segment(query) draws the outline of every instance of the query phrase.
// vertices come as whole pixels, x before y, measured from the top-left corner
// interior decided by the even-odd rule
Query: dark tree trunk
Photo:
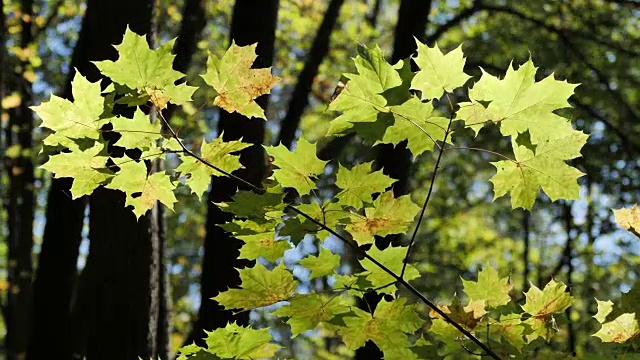
[[[422,40],[425,33],[431,6],[431,0],[402,0],[399,8],[397,24],[394,35],[394,48],[392,58],[392,64],[413,54],[416,50],[415,37]],[[382,168],[384,173],[393,178],[398,180],[394,185],[393,190],[396,197],[409,193],[408,183],[410,175],[411,159],[411,154],[405,141],[394,147],[392,144],[383,144],[378,146],[377,167]],[[382,354],[375,344],[369,341],[364,346],[357,350],[355,355],[355,359],[382,359]],[[366,297],[359,305],[363,309],[373,311],[381,296],[374,294]],[[379,248],[387,248],[389,244],[398,242],[399,236],[388,236],[375,242]]]
[[[73,357],[77,358],[86,355],[88,359],[127,359],[148,358],[156,354],[156,349],[149,347],[150,297],[150,272],[153,256],[148,217],[144,216],[137,222],[131,210],[124,207],[124,195],[120,192],[100,188],[90,198],[90,247],[86,266],[81,279],[73,309],[71,329],[73,339],[65,339],[64,344],[72,343]],[[117,58],[113,44],[120,43],[127,24],[135,33],[146,34],[150,31],[153,0],[114,0],[110,1],[90,0],[73,56],[72,65],[92,82],[102,78],[97,69],[90,61]],[[73,205],[72,225],[79,233],[64,234],[58,229],[53,229],[49,240],[62,243],[68,241],[66,235],[78,240],[83,206]],[[67,204],[49,203],[49,211],[65,212]],[[77,242],[73,242],[74,247],[66,252],[68,258],[77,257]],[[34,339],[34,348],[43,347],[41,341],[47,337],[43,335]],[[70,272],[61,281],[71,278],[76,271]],[[57,309],[66,317],[68,309]],[[62,352],[63,356],[59,359],[69,358],[69,354]],[[52,190],[64,191],[64,185]]]
[[[33,266],[31,256],[33,241],[34,196],[33,190],[34,180],[34,172],[32,158],[28,151],[32,148],[33,117],[29,107],[32,103],[32,84],[24,77],[24,73],[29,69],[29,62],[25,60],[19,62],[19,72],[15,75],[18,80],[16,85],[21,97],[21,102],[19,106],[11,111],[8,128],[7,146],[18,146],[22,150],[16,157],[8,159],[7,167],[9,178],[8,227],[8,245],[7,278],[9,285],[7,296],[6,352],[8,360],[24,358],[28,345],[32,298],[32,275]],[[21,23],[20,46],[25,49],[31,44],[33,37],[31,18],[33,20],[33,0],[23,0],[21,6],[22,17]]]
[[[308,104],[308,98],[319,67],[329,51],[330,38],[340,13],[344,0],[331,0],[328,6],[323,19],[316,36],[308,53],[303,69],[299,75],[298,80],[293,91],[286,116],[282,122],[278,141],[289,149],[295,139],[300,120],[303,113]]]
[[[201,303],[197,319],[188,340],[203,344],[204,331],[226,326],[228,322],[235,321],[241,324],[248,324],[248,311],[233,315],[232,311],[226,311],[214,301],[209,299],[230,287],[238,286],[240,282],[239,275],[235,268],[247,263],[237,260],[241,243],[222,230],[218,225],[231,220],[212,202],[228,201],[238,186],[232,179],[214,177],[208,202],[207,233],[204,243],[204,254],[201,278]],[[234,7],[231,28],[231,37],[240,47],[258,42],[257,49],[258,57],[254,66],[259,68],[271,66],[274,54],[275,31],[277,22],[278,0],[264,0],[260,1],[244,0],[237,0]],[[265,161],[262,145],[264,138],[265,122],[261,119],[249,119],[236,113],[231,114],[221,110],[218,128],[219,133],[224,132],[224,141],[235,140],[242,138],[244,142],[255,144],[241,152],[241,163],[247,168],[237,174],[255,185],[261,184],[265,168]],[[268,96],[262,96],[257,101],[264,109],[268,103]]]

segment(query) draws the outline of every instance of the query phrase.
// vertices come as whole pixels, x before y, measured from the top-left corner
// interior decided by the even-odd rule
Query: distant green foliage
[[[238,191],[230,201],[218,205],[236,218],[222,227],[244,242],[239,257],[259,261],[254,267],[240,269],[241,287],[224,291],[212,299],[225,308],[243,310],[263,309],[290,326],[293,338],[313,329],[340,338],[351,351],[371,340],[383,351],[386,359],[465,358],[524,356],[541,344],[538,339],[549,341],[557,331],[555,316],[562,314],[574,301],[564,284],[551,280],[542,290],[532,285],[525,294],[515,294],[509,278],[486,266],[475,279],[462,279],[463,294],[453,295],[450,303],[437,305],[422,296],[418,302],[404,290],[420,295],[408,282],[422,278],[419,269],[409,262],[411,247],[390,247],[381,251],[374,245],[375,237],[408,233],[421,224],[415,220],[422,208],[408,195],[396,197],[391,189],[396,181],[366,163],[347,168],[338,165],[335,185],[339,190],[334,199],[326,199],[316,193],[316,180],[326,172],[326,163],[316,157],[316,145],[302,137],[293,152],[281,145],[266,148],[274,173],[257,191]],[[496,125],[512,145],[513,155],[472,148],[465,149],[485,152],[497,157],[493,179],[495,197],[510,194],[513,207],[532,208],[541,188],[552,200],[577,198],[577,178],[583,174],[565,161],[577,158],[588,137],[553,111],[566,107],[575,86],[550,76],[536,83],[536,68],[530,60],[516,69],[510,65],[503,79],[485,73],[474,85],[464,88],[470,78],[463,70],[465,60],[461,46],[447,54],[418,42],[417,57],[389,65],[379,47],[360,47],[355,61],[356,73],[345,74],[347,86],[329,105],[329,111],[341,112],[330,124],[327,136],[341,136],[354,132],[372,146],[380,143],[397,144],[406,140],[414,158],[433,150],[441,157],[444,151],[460,149],[450,141],[452,121],[478,133],[483,126]],[[191,101],[195,88],[185,84],[175,85],[184,75],[172,69],[172,41],[150,50],[143,36],[127,31],[118,49],[119,60],[95,62],[99,69],[114,82],[105,92],[77,72],[73,82],[74,103],[55,96],[33,109],[51,132],[44,141],[45,150],[59,150],[42,166],[58,177],[73,177],[72,197],[87,195],[100,186],[125,192],[127,205],[139,219],[158,201],[173,209],[175,188],[185,185],[200,198],[208,189],[211,176],[228,176],[243,182],[233,172],[242,168],[238,153],[250,145],[239,141],[224,141],[221,136],[194,149],[187,149],[160,111],[170,103],[179,105]],[[242,47],[233,44],[221,58],[210,54],[203,80],[217,92],[212,103],[228,111],[265,119],[264,112],[254,100],[278,82],[269,69],[252,69],[256,45]],[[181,349],[178,359],[256,359],[276,356],[278,348],[268,330],[230,324],[207,334],[205,349],[191,344]],[[283,262],[284,253],[310,234],[322,241],[331,236],[341,239],[357,253],[363,271],[347,275],[339,271],[341,256],[321,246],[318,253],[297,261],[311,272],[308,276],[296,276]],[[595,320],[603,325],[595,335],[605,342],[624,342],[637,339],[640,332],[636,315],[640,309],[629,293],[615,312],[613,303],[599,301]],[[354,306],[354,298],[374,289],[385,296],[371,313]],[[324,277],[333,279],[322,293],[300,293],[301,282]],[[153,171],[152,164],[172,153],[182,162],[174,171]],[[637,213],[618,211],[622,226],[637,230]],[[466,90],[470,101],[452,104],[450,92]],[[131,118],[113,114],[114,103],[131,106]],[[298,197],[293,203],[285,203],[285,189]],[[416,73],[411,70],[412,60],[420,68]]]

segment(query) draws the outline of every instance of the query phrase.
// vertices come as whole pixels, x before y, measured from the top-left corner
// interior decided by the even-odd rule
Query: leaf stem
[[[453,119],[453,113],[449,117],[449,122],[442,141],[443,145],[439,149],[438,157],[436,161],[428,191],[427,196],[424,202],[420,213],[419,218],[413,233],[409,244],[406,253],[405,257],[403,261],[403,266],[401,271],[400,278],[403,278],[406,269],[413,245],[421,224],[423,220],[426,209],[430,200],[435,183],[436,176],[438,171],[442,156],[444,152],[444,145],[446,142],[448,136],[450,132],[451,126]]]

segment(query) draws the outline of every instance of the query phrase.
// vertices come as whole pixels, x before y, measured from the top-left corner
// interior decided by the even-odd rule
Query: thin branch
[[[500,360],[501,358],[479,339],[454,320],[434,303],[400,276],[383,264],[371,256],[354,242],[349,240],[321,222],[290,204],[286,204],[285,208],[295,212],[313,223],[337,238],[359,253],[366,259],[372,262],[402,285],[441,317],[459,331],[466,337],[482,349],[489,356],[494,359]],[[265,190],[235,175],[229,173],[223,170],[203,159],[184,146],[182,142],[159,110],[157,111],[160,118],[162,120],[186,154],[195,158],[207,166],[229,177],[246,185],[255,191],[260,194],[264,194]],[[451,119],[444,140],[445,142],[452,121]],[[439,158],[443,154],[441,150]]]
[[[441,25],[430,35],[426,39],[426,44],[431,44],[435,42],[443,35],[452,28],[456,27],[462,22],[482,10],[482,0],[476,0],[471,7],[464,9],[453,18],[447,22]]]
[[[413,245],[421,224],[433,190],[437,173],[442,156],[444,152],[444,143],[445,144],[450,131],[451,126],[453,119],[453,112],[450,117],[449,122],[442,141],[443,142],[443,146],[440,147],[438,155],[433,172],[427,195],[427,196],[421,210],[418,221],[413,233],[409,244],[406,253],[403,263],[402,272],[401,270],[400,278],[403,278],[407,265]]]

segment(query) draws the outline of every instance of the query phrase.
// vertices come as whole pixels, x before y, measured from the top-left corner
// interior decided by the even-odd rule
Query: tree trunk
[[[17,84],[21,99],[21,104],[10,112],[7,146],[19,146],[20,152],[16,157],[8,159],[9,190],[8,225],[8,245],[7,278],[9,285],[7,293],[7,319],[6,330],[7,359],[25,359],[28,344],[31,306],[32,300],[32,273],[33,267],[31,256],[33,241],[34,198],[34,171],[31,153],[33,122],[32,113],[29,107],[32,103],[32,85],[24,75],[30,66],[27,60],[21,60],[19,66],[19,73],[15,75],[19,79]],[[23,0],[21,6],[22,17],[21,22],[20,47],[26,49],[33,40],[32,24],[33,14],[33,0]]]
[[[237,314],[225,310],[214,301],[209,299],[230,287],[237,287],[240,283],[239,274],[235,268],[247,263],[237,260],[241,243],[217,226],[231,219],[212,202],[228,201],[238,186],[233,179],[213,177],[208,203],[207,232],[204,243],[204,254],[200,284],[201,302],[197,320],[188,340],[203,344],[204,330],[210,330],[224,326],[231,321],[247,325],[249,317],[248,311]],[[257,42],[257,59],[254,66],[259,68],[271,66],[273,58],[278,6],[278,0],[253,1],[249,0],[237,0],[234,6],[230,36],[238,46],[245,46]],[[237,174],[255,185],[260,184],[265,170],[264,152],[261,146],[264,140],[265,121],[258,119],[249,119],[237,113],[227,113],[221,109],[218,129],[220,133],[224,132],[224,141],[235,140],[242,138],[244,142],[255,144],[241,152],[241,162],[246,168]],[[257,100],[263,109],[268,103],[268,96],[263,96]]]
[[[307,55],[304,67],[299,75],[289,103],[287,114],[282,122],[278,141],[288,148],[290,148],[294,140],[303,113],[308,104],[308,98],[319,67],[329,51],[330,38],[334,27],[339,16],[340,10],[345,0],[331,0],[328,6],[323,19],[316,36]]]
[[[136,360],[140,355],[143,359],[155,356],[156,352],[149,341],[150,331],[150,312],[151,270],[154,256],[149,229],[149,217],[143,216],[138,222],[130,209],[124,207],[124,193],[99,187],[90,198],[90,249],[73,309],[72,322],[74,358],[86,355],[87,359],[111,359]],[[120,43],[127,25],[137,34],[147,34],[150,30],[153,0],[115,0],[109,1],[89,0],[72,62],[91,82],[102,78],[97,69],[90,61],[118,58],[113,44]],[[56,212],[62,209],[53,208]]]

